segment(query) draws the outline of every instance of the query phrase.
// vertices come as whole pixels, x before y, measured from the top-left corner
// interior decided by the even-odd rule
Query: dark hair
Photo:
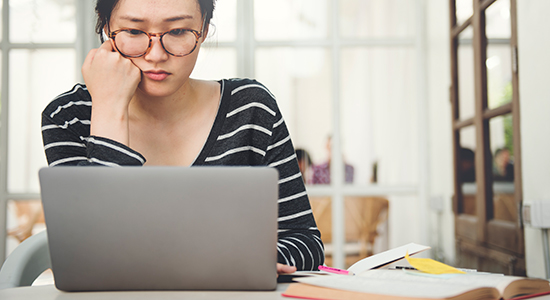
[[[305,149],[297,148],[295,151],[297,158],[298,161],[305,160],[307,166],[311,165],[312,162],[309,154]]]
[[[101,35],[103,29],[108,23],[111,17],[113,11],[119,3],[119,0],[97,0],[95,9],[97,14],[96,33]],[[196,0],[200,7],[202,16],[206,19],[209,23],[213,15],[216,0]]]
[[[463,148],[463,146],[460,150],[459,154],[461,159],[464,160],[474,161],[475,159],[475,152],[472,150],[468,148]]]

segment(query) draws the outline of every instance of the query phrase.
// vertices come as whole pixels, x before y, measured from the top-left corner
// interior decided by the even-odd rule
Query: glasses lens
[[[115,42],[116,46],[120,52],[128,56],[138,56],[143,54],[146,52],[149,45],[149,38],[146,33],[138,30],[128,29],[119,32],[115,37]]]
[[[187,55],[191,53],[194,49],[196,45],[197,39],[194,33],[191,31],[183,29],[173,29],[165,34],[162,38],[163,45],[167,51],[174,55],[179,56]]]

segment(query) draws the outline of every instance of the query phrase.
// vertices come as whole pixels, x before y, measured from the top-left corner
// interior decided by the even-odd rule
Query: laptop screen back
[[[56,167],[41,169],[39,174],[55,283],[58,289],[68,291],[125,290],[268,290],[276,288],[276,264],[278,173],[274,168],[240,167],[126,167],[118,168],[96,167]]]

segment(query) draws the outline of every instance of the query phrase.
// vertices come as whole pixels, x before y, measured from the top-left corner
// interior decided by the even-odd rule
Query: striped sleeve
[[[220,108],[219,121],[213,129],[214,136],[212,143],[205,146],[204,154],[197,159],[197,164],[215,165],[262,166],[269,166],[277,169],[279,173],[278,226],[278,238],[277,249],[279,263],[296,266],[298,270],[315,270],[320,265],[324,263],[324,252],[319,231],[316,226],[304,184],[300,173],[290,135],[276,102],[275,98],[266,87],[256,81],[248,79],[233,79],[222,82],[223,96]]]
[[[278,221],[279,225],[278,240],[278,262],[294,266],[299,270],[316,270],[318,266],[324,264],[324,250],[319,231],[316,225],[302,178],[300,173],[291,139],[283,119],[278,112],[279,121],[274,122],[272,139],[265,156],[269,166],[277,168],[280,174],[279,187],[279,216]]]
[[[42,125],[41,129],[45,151],[49,166],[74,165],[82,166],[93,165],[111,166],[134,165],[143,165],[145,161],[144,157],[140,154],[126,146],[110,139],[100,137],[90,136],[91,98],[84,85],[78,84],[72,90],[57,97],[46,107],[42,114]]]

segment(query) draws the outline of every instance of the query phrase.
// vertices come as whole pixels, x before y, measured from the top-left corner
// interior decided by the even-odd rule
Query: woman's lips
[[[142,73],[150,79],[156,81],[161,81],[167,78],[170,74],[164,71],[147,71]]]

